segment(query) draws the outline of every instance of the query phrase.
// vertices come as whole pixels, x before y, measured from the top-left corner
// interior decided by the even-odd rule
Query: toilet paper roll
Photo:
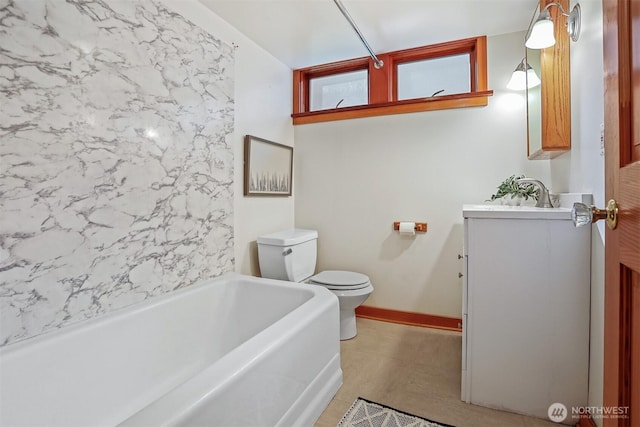
[[[399,226],[399,230],[400,234],[414,236],[415,234],[415,222],[400,222]]]

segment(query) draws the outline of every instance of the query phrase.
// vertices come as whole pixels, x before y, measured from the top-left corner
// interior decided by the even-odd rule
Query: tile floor
[[[461,355],[461,337],[460,333],[402,325],[357,318],[358,335],[354,339],[341,342],[341,360],[343,372],[343,385],[316,423],[315,427],[334,427],[358,396],[423,417],[459,427],[549,427],[559,425],[552,422],[468,404],[460,401]]]

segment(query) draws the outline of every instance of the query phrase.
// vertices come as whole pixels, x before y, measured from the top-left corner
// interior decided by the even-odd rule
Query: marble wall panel
[[[0,0],[0,346],[87,319],[233,270],[233,151],[231,145],[234,112],[233,49],[155,0]]]

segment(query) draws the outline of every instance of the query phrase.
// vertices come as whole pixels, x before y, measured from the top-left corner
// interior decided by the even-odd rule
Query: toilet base
[[[357,333],[356,326],[356,318],[354,309],[348,309],[344,310],[340,309],[340,340],[346,340],[351,339],[355,337]]]

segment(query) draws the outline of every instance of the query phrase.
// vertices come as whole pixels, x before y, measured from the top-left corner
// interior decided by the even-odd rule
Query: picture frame
[[[293,147],[281,144],[251,135],[245,135],[244,144],[244,196],[281,196],[286,197],[292,195],[293,151]]]

